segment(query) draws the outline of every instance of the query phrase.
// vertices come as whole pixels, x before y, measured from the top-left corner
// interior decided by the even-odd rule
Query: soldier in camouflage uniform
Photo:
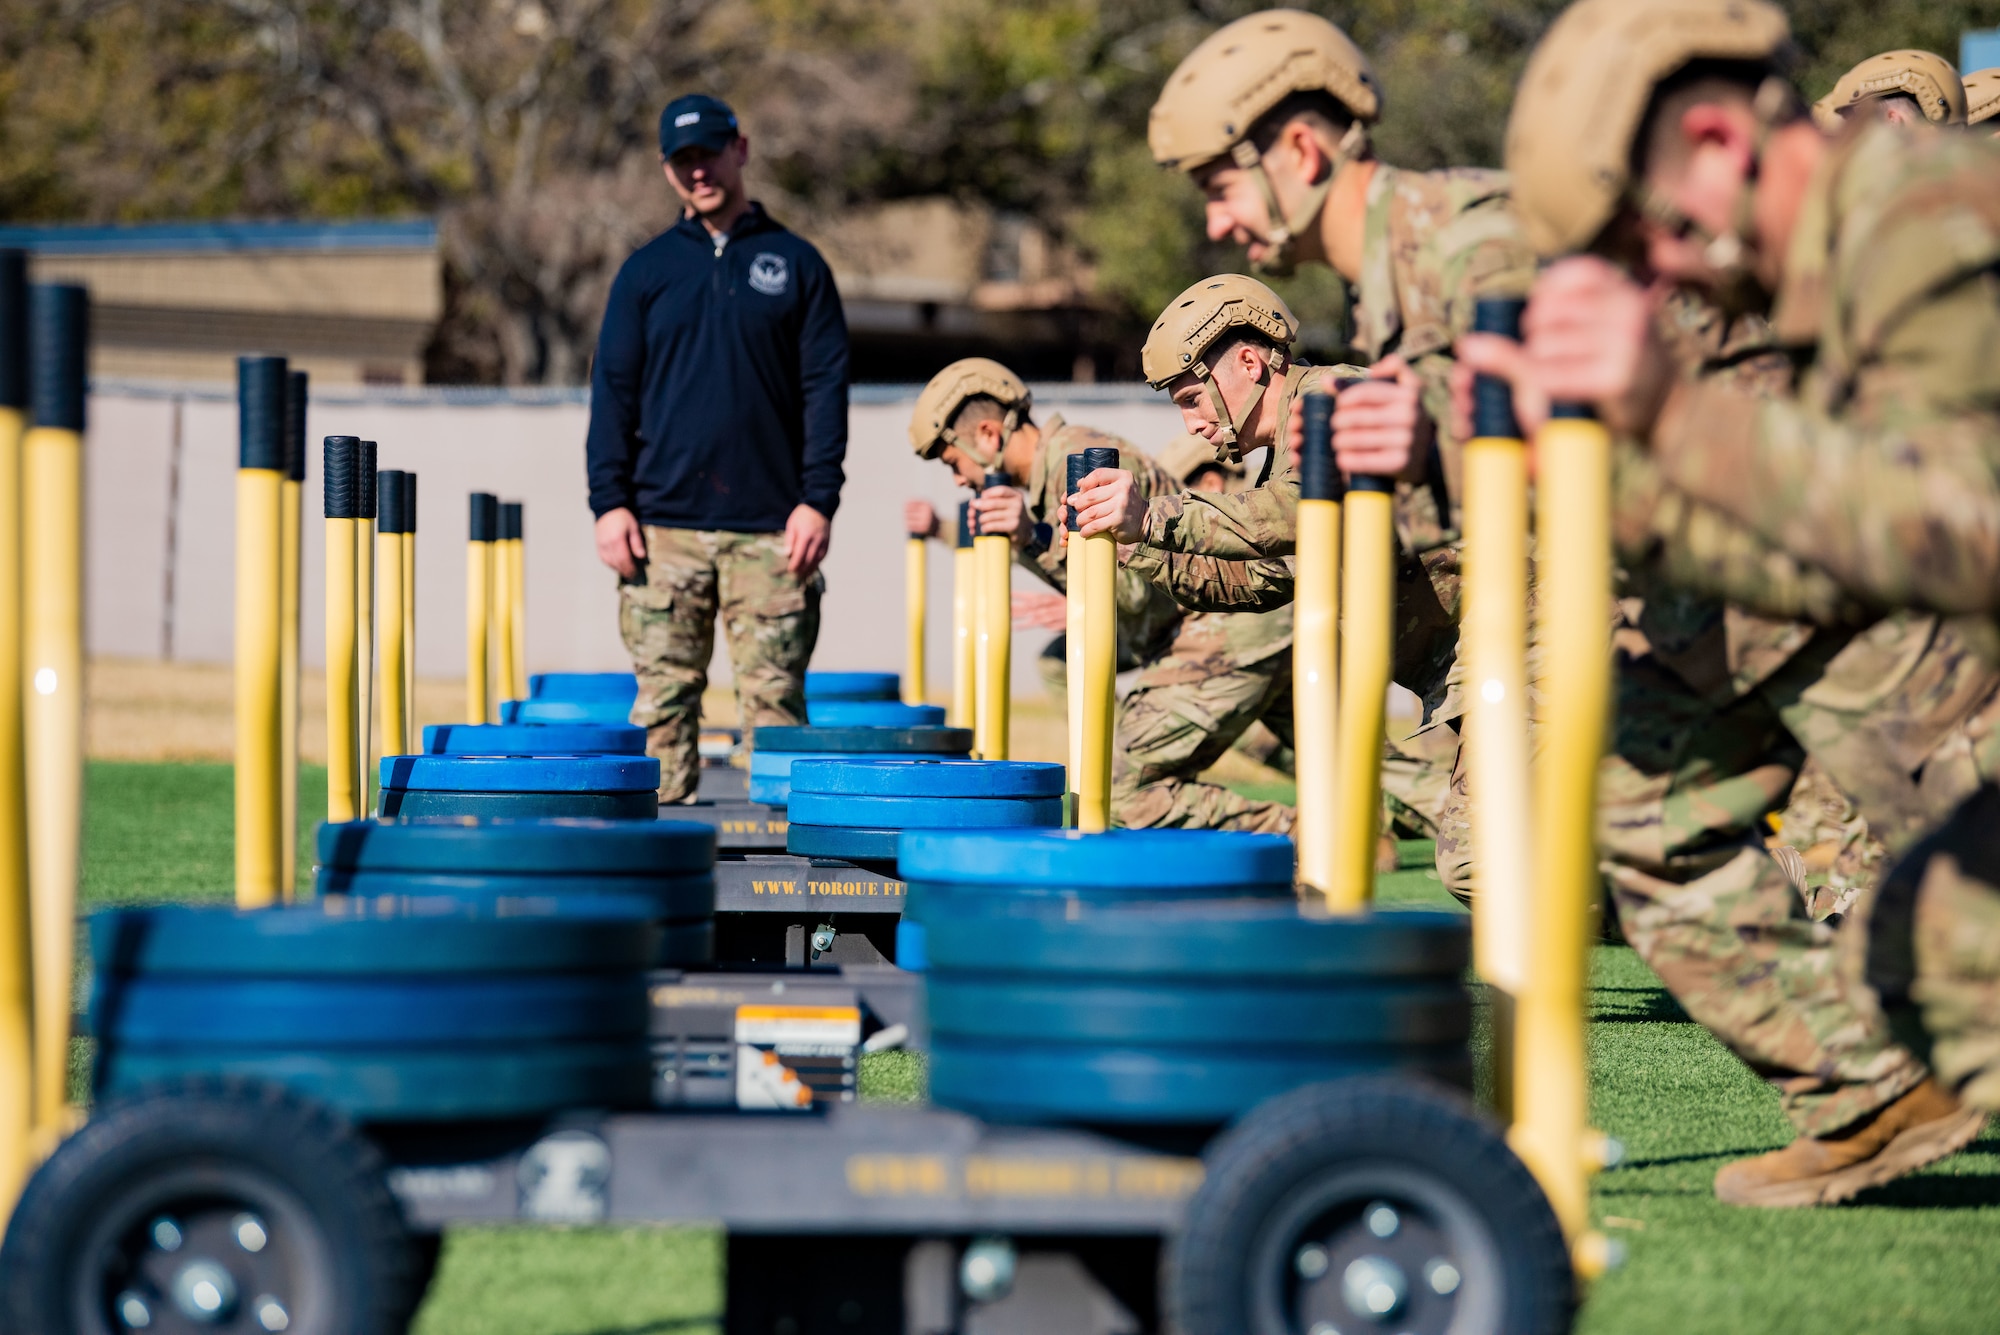
[[[1964,126],[1968,120],[1967,92],[1954,65],[1930,51],[1903,49],[1870,56],[1845,73],[1811,110],[1818,127],[1829,134],[1838,133],[1846,119],[1861,117],[1879,118],[1906,125]]]
[[[1528,65],[1508,132],[1508,158],[1525,227],[1545,254],[1597,248],[1628,261],[1643,253],[1648,276],[1705,289],[1724,308],[1769,310],[1770,341],[1793,367],[1776,389],[1747,386],[1727,374],[1678,375],[1648,291],[1596,256],[1562,260],[1537,280],[1522,350],[1497,340],[1463,340],[1464,366],[1516,380],[1516,404],[1531,427],[1550,398],[1594,404],[1615,435],[1614,531],[1627,558],[1647,573],[1638,652],[1620,654],[1619,729],[1600,822],[1624,929],[1687,1009],[1780,1086],[1800,1136],[1786,1149],[1724,1167],[1716,1192],[1738,1204],[1799,1205],[1840,1200],[1950,1153],[1979,1132],[1982,1068],[1938,1049],[1941,1083],[1901,1046],[1835,957],[1860,934],[1813,923],[1755,835],[1754,818],[1776,807],[1805,753],[1818,758],[1894,851],[1991,774],[1995,639],[1990,621],[1871,611],[1920,601],[1948,613],[1990,610],[1999,575],[2000,366],[1992,358],[2000,321],[1989,272],[2000,256],[2000,201],[1990,149],[1867,119],[1825,140],[1776,68],[1789,39],[1783,14],[1759,0],[1582,0],[1557,21]],[[1971,954],[1940,966],[1941,987],[1979,974]],[[1964,895],[1943,894],[1940,913],[1979,917]],[[1993,952],[1987,953],[1984,1002],[1993,1001]],[[1806,615],[1823,626],[1767,619]]]
[[[1279,9],[1244,18],[1217,31],[1180,64],[1153,108],[1148,137],[1156,161],[1189,173],[1207,196],[1209,237],[1243,244],[1258,267],[1282,272],[1300,261],[1332,266],[1356,291],[1356,345],[1379,375],[1394,375],[1399,386],[1369,385],[1342,395],[1334,420],[1342,469],[1399,475],[1396,510],[1400,555],[1395,679],[1418,696],[1422,712],[1416,733],[1387,749],[1384,790],[1434,828],[1444,814],[1464,707],[1457,663],[1460,455],[1450,424],[1451,341],[1469,326],[1477,297],[1525,293],[1534,265],[1509,209],[1505,176],[1481,169],[1405,172],[1373,158],[1366,133],[1381,111],[1377,83],[1365,57],[1335,26],[1314,15]],[[1241,569],[1207,560],[1174,560],[1167,552],[1239,561],[1291,553],[1298,482],[1285,456],[1270,464],[1267,485],[1234,496],[1165,496],[1127,513],[1119,538],[1141,542],[1140,568],[1159,571],[1187,607],[1260,606],[1290,595],[1289,582],[1268,590],[1249,582]],[[1404,431],[1407,445],[1367,448],[1365,433],[1380,427],[1398,392],[1413,393],[1417,414]]]
[[[1190,638],[1180,609],[1164,590],[1135,572],[1120,570],[1117,589],[1120,661],[1139,666],[1139,682],[1120,714],[1114,737],[1113,819],[1120,824],[1268,831],[1289,830],[1292,812],[1281,804],[1253,801],[1195,778],[1279,697],[1288,681],[1289,616],[1222,618],[1276,628],[1218,636],[1201,628]],[[913,413],[909,436],[919,456],[945,462],[968,487],[982,487],[972,510],[979,532],[1009,534],[1019,562],[1056,590],[1066,590],[1066,563],[1055,537],[1071,454],[1093,447],[1117,449],[1122,470],[1148,495],[1167,494],[1177,483],[1152,459],[1117,437],[1053,417],[1042,427],[1031,420],[1032,398],[1025,382],[997,362],[973,357],[949,365],[927,384]],[[911,514],[912,532],[934,532],[937,517]],[[988,473],[1004,474],[1014,485],[983,487]]]

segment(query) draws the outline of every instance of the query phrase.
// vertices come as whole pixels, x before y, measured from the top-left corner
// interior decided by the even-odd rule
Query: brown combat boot
[[[1715,1180],[1716,1195],[1723,1203],[1770,1208],[1792,1208],[1836,1203],[1946,1157],[1975,1139],[1985,1122],[1984,1112],[1966,1107],[1929,1077],[1866,1122],[1826,1138],[1801,1136],[1786,1148],[1723,1166]]]

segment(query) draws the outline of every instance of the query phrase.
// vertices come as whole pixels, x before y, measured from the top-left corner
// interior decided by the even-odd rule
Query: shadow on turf
[[[1690,1022],[1690,1017],[1667,990],[1656,987],[1620,987],[1600,985],[1593,987],[1594,1005],[1589,1018],[1592,1022],[1616,1023],[1637,1022]]]

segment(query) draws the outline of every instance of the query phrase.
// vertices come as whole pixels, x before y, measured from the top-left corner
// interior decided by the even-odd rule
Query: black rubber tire
[[[399,1206],[386,1184],[387,1164],[378,1151],[335,1113],[277,1086],[205,1077],[162,1087],[105,1106],[38,1170],[21,1196],[0,1254],[0,1325],[13,1335],[104,1335],[125,1328],[111,1318],[112,1292],[92,1292],[91,1271],[108,1263],[119,1242],[174,1200],[230,1202],[239,1198],[270,1221],[270,1238],[290,1244],[292,1289],[285,1295],[291,1335],[379,1335],[404,1329],[413,1301],[416,1256]]]
[[[1356,1226],[1371,1200],[1404,1201],[1421,1225],[1436,1216],[1431,1246],[1448,1245],[1454,1265],[1449,1293],[1411,1282],[1409,1308],[1380,1329],[1449,1329],[1457,1335],[1556,1335],[1571,1328],[1576,1304],[1575,1278],[1560,1226],[1530,1172],[1506,1145],[1503,1135],[1460,1095],[1412,1078],[1361,1077],[1308,1085],[1268,1100],[1210,1145],[1204,1156],[1205,1177],[1171,1246],[1167,1272],[1168,1300],[1179,1335],[1305,1335],[1319,1309],[1301,1315],[1293,1305],[1328,1300],[1326,1288],[1295,1295],[1293,1278],[1327,1226],[1328,1217],[1353,1201]],[[1318,1257],[1325,1284],[1338,1288],[1342,1242],[1352,1230],[1330,1234]],[[1342,1327],[1377,1328],[1341,1308]],[[1370,1250],[1390,1250],[1397,1244],[1368,1242]],[[1414,1228],[1396,1237],[1424,1241]]]

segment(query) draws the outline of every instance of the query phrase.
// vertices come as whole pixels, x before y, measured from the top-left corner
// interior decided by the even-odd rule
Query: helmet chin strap
[[[947,426],[940,434],[940,439],[970,456],[987,472],[1000,471],[1000,463],[1006,443],[1020,427],[1021,411],[1017,408],[1008,408],[1001,421],[1001,446],[989,455],[981,451],[976,444],[977,432],[963,435]]]
[[[1205,387],[1217,417],[1217,431],[1213,441],[1218,459],[1234,463],[1242,462],[1241,436],[1269,387],[1283,377],[1286,355],[1281,349],[1268,354],[1265,373],[1259,381],[1239,412],[1231,412],[1211,369],[1204,359],[1199,361],[1191,368]]]
[[[1231,161],[1250,174],[1261,194],[1273,227],[1261,240],[1269,249],[1264,257],[1253,262],[1253,268],[1260,273],[1278,277],[1290,276],[1296,270],[1297,258],[1295,251],[1297,238],[1318,218],[1337,175],[1344,166],[1358,158],[1367,148],[1366,126],[1356,120],[1349,127],[1330,156],[1330,166],[1323,178],[1309,186],[1295,211],[1288,215],[1281,206],[1257,148],[1249,139],[1239,140],[1231,149]]]

